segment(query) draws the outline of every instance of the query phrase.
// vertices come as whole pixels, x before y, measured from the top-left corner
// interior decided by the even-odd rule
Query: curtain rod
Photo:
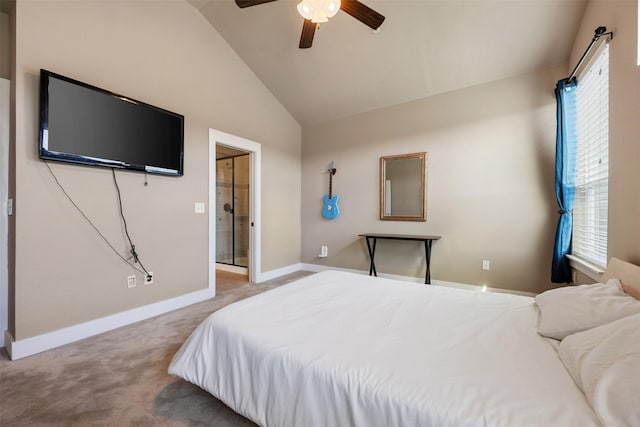
[[[605,26],[601,26],[595,29],[595,33],[593,38],[586,50],[571,73],[569,77],[565,79],[568,83],[574,78],[577,71],[582,64],[594,45],[600,38],[600,37],[609,35],[611,40],[613,37],[613,32],[606,32],[607,30]]]

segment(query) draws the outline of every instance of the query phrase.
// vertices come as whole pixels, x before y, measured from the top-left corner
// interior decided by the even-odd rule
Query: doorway
[[[249,170],[250,162],[249,153],[223,146],[216,146],[216,263],[248,269],[249,234]]]
[[[249,283],[257,283],[261,281],[261,147],[259,143],[210,128],[209,133],[209,267],[209,288],[216,292],[216,272],[218,268],[233,272],[241,272],[234,269],[244,269],[244,274],[248,274]],[[217,263],[218,241],[217,229],[219,224],[217,208],[217,185],[218,151],[224,151],[229,149],[234,150],[234,154],[219,157],[230,157],[243,154],[247,155],[249,165],[248,194],[248,247],[246,253],[247,268]],[[224,212],[224,202],[221,210]]]
[[[5,332],[8,328],[8,314],[9,308],[8,299],[9,295],[8,274],[8,216],[9,212],[8,187],[9,150],[10,102],[10,81],[6,79],[0,78],[0,348],[5,347]]]

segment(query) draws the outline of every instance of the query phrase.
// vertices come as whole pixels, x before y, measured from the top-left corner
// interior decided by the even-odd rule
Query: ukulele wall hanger
[[[339,195],[332,195],[332,179],[335,174],[337,169],[334,166],[333,160],[330,165],[328,170],[329,176],[329,193],[324,195],[323,200],[324,204],[323,205],[322,214],[324,218],[330,219],[334,219],[338,217],[340,212],[338,205]]]

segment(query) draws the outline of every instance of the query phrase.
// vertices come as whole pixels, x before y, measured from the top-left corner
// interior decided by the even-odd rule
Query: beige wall
[[[262,225],[262,272],[300,262],[300,127],[194,7],[182,1],[55,1],[32,1],[16,3],[16,127],[14,180],[15,184],[15,326],[11,332],[16,340],[207,288],[208,279],[208,215],[194,215],[194,202],[208,201],[208,127],[217,129],[262,143]],[[117,172],[130,233],[146,267],[154,272],[154,285],[144,287],[138,274],[138,287],[127,290],[126,277],[134,271],[118,258],[71,206],[59,190],[37,152],[39,69],[43,68],[185,115],[185,175],[181,178],[149,175],[149,187],[144,187],[144,174]],[[70,195],[122,254],[127,255],[110,170],[82,167],[52,162],[51,166]]]
[[[555,128],[555,99],[553,93],[555,82],[567,74],[565,65],[558,68],[439,95],[409,103],[303,129],[303,234],[302,261],[339,267],[368,270],[368,258],[364,241],[357,237],[357,233],[372,232],[440,235],[442,239],[433,244],[432,278],[525,291],[536,292],[549,287],[551,258],[557,215],[554,190]],[[428,151],[427,192],[427,223],[379,221],[379,156]],[[422,246],[417,243],[385,241],[378,243],[376,263],[379,272],[418,277],[424,276],[424,259]],[[321,215],[321,196],[327,192],[327,166],[333,160],[337,169],[333,184],[334,193],[340,196],[341,216],[334,220],[324,220]],[[317,258],[321,245],[329,245],[329,258]],[[491,261],[491,271],[481,271],[483,258]]]
[[[596,27],[605,26],[614,32],[614,38],[610,44],[610,64],[609,77],[610,81],[609,100],[609,212],[608,235],[608,258],[615,257],[640,265],[640,157],[640,69],[637,65],[638,23],[637,0],[625,1],[592,1],[588,4],[576,38],[571,57],[572,63],[576,63],[593,36]]]

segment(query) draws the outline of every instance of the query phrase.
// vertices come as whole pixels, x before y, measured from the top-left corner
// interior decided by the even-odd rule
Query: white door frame
[[[3,115],[0,118],[0,348],[5,347],[5,332],[8,327],[8,210],[8,177],[9,133],[10,81],[5,79],[0,79],[0,113]]]
[[[249,220],[250,224],[249,235],[249,246],[248,259],[249,281],[256,284],[261,272],[261,145],[253,141],[209,128],[209,288],[215,292],[216,258],[216,144],[249,152],[250,156],[249,191]]]

